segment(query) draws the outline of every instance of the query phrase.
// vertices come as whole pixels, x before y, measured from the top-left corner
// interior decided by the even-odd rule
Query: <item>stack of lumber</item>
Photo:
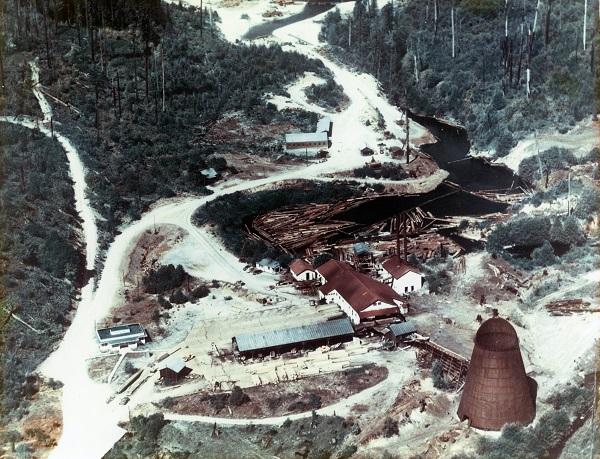
[[[549,314],[559,316],[572,315],[573,313],[594,312],[600,312],[600,308],[591,308],[591,303],[580,299],[567,299],[555,301],[545,305],[546,309],[551,313]]]

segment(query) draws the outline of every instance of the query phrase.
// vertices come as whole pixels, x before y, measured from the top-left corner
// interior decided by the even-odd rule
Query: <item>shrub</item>
[[[384,437],[386,438],[390,438],[391,437],[399,434],[399,431],[398,422],[390,417],[386,417],[384,421],[382,432]]]
[[[137,370],[137,369],[133,364],[131,361],[127,361],[124,366],[124,372],[129,375],[130,375],[134,374]]]
[[[534,264],[538,266],[550,266],[554,264],[557,260],[554,250],[548,240],[545,240],[541,247],[534,249],[531,257]]]
[[[169,301],[172,303],[177,304],[183,304],[189,301],[188,297],[183,293],[182,289],[178,289],[169,297]]]
[[[197,287],[191,292],[191,297],[194,299],[198,299],[206,297],[210,294],[210,290],[208,286],[204,284],[202,284]]]
[[[443,268],[435,270],[431,273],[425,276],[425,279],[428,285],[429,289],[432,293],[445,293],[449,291],[451,283],[451,278],[448,270]]]
[[[571,151],[563,148],[553,147],[539,154],[523,159],[519,165],[518,172],[520,176],[531,183],[544,177],[540,173],[540,168],[543,175],[553,171],[567,168],[572,165],[576,164],[577,160]]]
[[[147,417],[140,415],[136,416],[131,419],[131,429],[139,436],[141,440],[155,442],[157,439],[163,427],[167,424],[162,413],[156,413]]]
[[[249,396],[245,393],[242,390],[239,386],[234,386],[231,393],[229,397],[229,404],[236,406],[240,406],[246,403],[250,400]]]
[[[143,282],[146,292],[151,293],[163,293],[181,286],[186,277],[186,273],[181,265],[175,266],[171,264],[164,266],[160,266],[157,270],[152,270],[144,277]]]
[[[431,369],[433,383],[434,387],[441,389],[447,389],[448,385],[443,372],[443,365],[441,361],[436,359],[432,365],[432,371]]]

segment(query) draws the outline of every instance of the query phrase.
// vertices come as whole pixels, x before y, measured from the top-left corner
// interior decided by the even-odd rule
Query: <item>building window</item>
[[[412,286],[411,287],[411,291],[414,291],[415,289],[414,285]]]
[[[405,289],[405,293],[409,292],[408,291],[408,286],[406,286]]]

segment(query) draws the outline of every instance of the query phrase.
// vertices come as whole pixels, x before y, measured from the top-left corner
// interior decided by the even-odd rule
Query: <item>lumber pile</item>
[[[331,204],[313,204],[305,206],[296,206],[278,210],[261,215],[254,219],[251,230],[256,235],[274,245],[279,246],[288,251],[292,251],[304,248],[320,239],[324,239],[341,231],[346,231],[356,226],[355,223],[332,218],[333,216],[358,205],[357,200],[348,200],[339,203]]]
[[[434,360],[438,360],[442,363],[443,371],[451,382],[457,384],[463,381],[466,377],[467,371],[469,367],[470,361],[466,358],[437,343],[427,340],[420,339],[410,343],[419,349],[417,359],[420,365],[425,366],[430,366]]]
[[[556,301],[546,304],[546,308],[550,313],[551,315],[560,316],[566,316],[571,315],[575,313],[594,312],[600,312],[600,308],[591,308],[591,303],[582,299],[565,299]]]

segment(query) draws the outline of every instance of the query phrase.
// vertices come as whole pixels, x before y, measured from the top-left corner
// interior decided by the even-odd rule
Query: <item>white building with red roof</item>
[[[289,268],[293,278],[298,282],[303,281],[307,281],[316,279],[317,275],[315,270],[313,266],[304,259],[295,259],[290,263]]]
[[[389,286],[353,269],[346,263],[335,260],[330,260],[316,269],[317,275],[323,284],[319,289],[319,296],[331,303],[336,303],[355,325],[363,321],[379,319],[407,313],[407,308],[400,295]]]
[[[406,294],[420,289],[423,284],[423,276],[420,270],[397,256],[393,256],[382,263],[383,278],[385,283],[389,284],[395,292],[402,294]]]

